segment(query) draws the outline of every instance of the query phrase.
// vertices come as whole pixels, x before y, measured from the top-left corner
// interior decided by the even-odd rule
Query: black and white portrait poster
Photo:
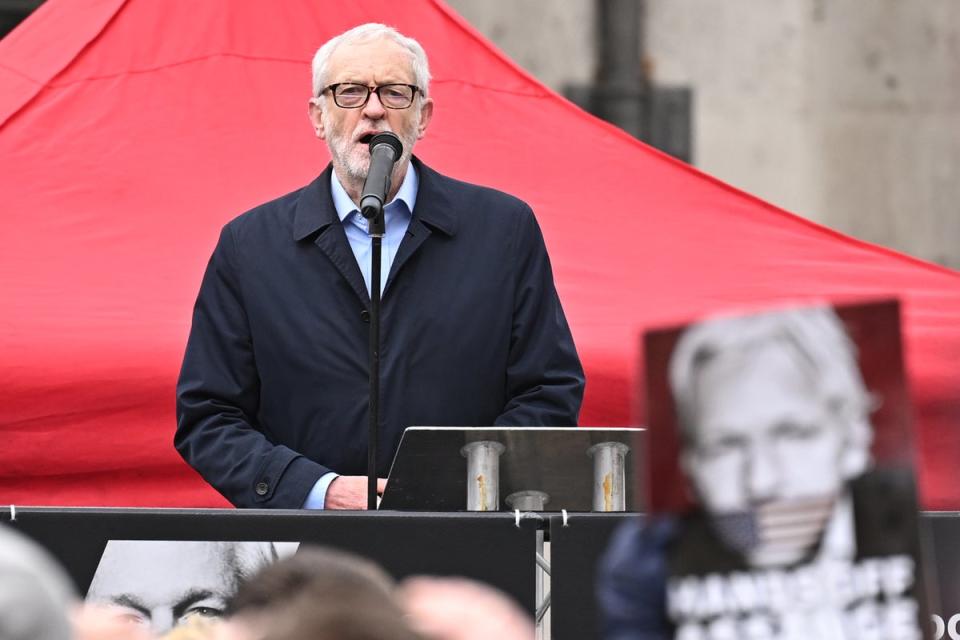
[[[86,603],[108,607],[115,616],[133,625],[141,626],[156,636],[161,636],[193,617],[221,617],[229,600],[242,582],[264,566],[296,551],[299,543],[255,541],[113,540],[109,540],[106,545],[86,596]]]
[[[648,420],[651,445],[649,477],[652,522],[667,522],[672,535],[660,551],[666,554],[666,612],[676,640],[918,640],[931,637],[921,567],[908,394],[904,379],[898,305],[892,301],[834,308],[828,305],[787,308],[746,315],[711,318],[686,326],[651,332],[645,336]]]

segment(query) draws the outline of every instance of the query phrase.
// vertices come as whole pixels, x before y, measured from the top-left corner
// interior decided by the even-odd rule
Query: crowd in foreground
[[[315,547],[302,547],[297,553],[270,564],[240,584],[222,616],[199,609],[183,618],[181,623],[161,637],[165,640],[471,640],[491,637],[500,640],[528,640],[534,637],[533,621],[507,597],[485,585],[461,578],[413,577],[398,584],[374,563],[349,553]],[[157,636],[107,605],[83,605],[64,569],[40,546],[10,528],[0,528],[0,637],[4,640],[155,640]]]

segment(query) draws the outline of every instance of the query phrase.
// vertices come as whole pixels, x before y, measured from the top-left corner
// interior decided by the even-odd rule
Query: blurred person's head
[[[531,617],[506,595],[488,585],[464,578],[419,576],[404,580],[400,590],[401,600],[410,620],[412,627],[424,637],[430,640],[532,640],[535,635],[535,628]]]
[[[235,618],[226,621],[211,640],[428,640],[411,630],[401,611],[395,607],[359,606],[359,604],[336,598],[329,601],[318,601],[304,593],[294,598],[282,608],[257,618]]]
[[[176,626],[162,636],[160,640],[216,640],[219,634],[218,627],[223,624],[221,620],[217,618],[201,616],[192,616],[182,624]]]
[[[73,611],[72,619],[73,631],[73,640],[153,640],[155,637],[147,627],[132,625],[116,616],[116,612],[111,607],[88,604],[78,607]]]
[[[71,636],[69,613],[75,602],[75,594],[72,582],[55,560],[41,547],[20,533],[0,525],[0,637],[4,640],[69,640]]]
[[[354,554],[316,547],[302,547],[296,554],[264,569],[243,583],[229,605],[229,617],[220,640],[415,640],[417,636],[407,627],[403,613],[395,599],[393,580],[375,564]]]
[[[689,328],[681,337],[670,361],[670,380],[681,425],[683,467],[705,509],[718,517],[752,514],[756,520],[783,510],[805,510],[814,524],[797,541],[796,556],[818,540],[833,504],[848,480],[864,472],[869,465],[872,430],[868,419],[872,402],[858,368],[855,349],[837,315],[827,307],[816,307],[705,321]]]
[[[242,581],[261,567],[276,560],[276,550],[272,544],[265,542],[111,540],[107,545],[87,594],[86,602],[110,606],[115,617],[148,629],[155,635],[161,635],[194,617],[220,617]]]

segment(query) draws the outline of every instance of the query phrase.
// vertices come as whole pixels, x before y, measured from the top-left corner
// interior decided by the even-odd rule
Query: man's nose
[[[172,608],[168,607],[157,607],[150,611],[150,631],[154,636],[159,637],[171,631],[175,625],[175,621]]]
[[[750,448],[748,456],[745,481],[748,494],[751,502],[759,502],[775,498],[779,489],[781,477],[778,467],[779,463],[770,447],[757,443]]]
[[[370,94],[368,99],[362,110],[363,114],[366,118],[375,120],[385,117],[385,109],[382,104],[376,91],[372,91]]]

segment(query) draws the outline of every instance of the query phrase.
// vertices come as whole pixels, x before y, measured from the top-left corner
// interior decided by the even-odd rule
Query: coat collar
[[[458,226],[449,192],[451,180],[431,169],[414,156],[412,160],[419,174],[419,186],[413,218],[449,236],[455,235]],[[299,241],[339,221],[331,196],[330,183],[332,164],[328,164],[325,170],[302,190],[296,206],[293,228],[294,240]]]

